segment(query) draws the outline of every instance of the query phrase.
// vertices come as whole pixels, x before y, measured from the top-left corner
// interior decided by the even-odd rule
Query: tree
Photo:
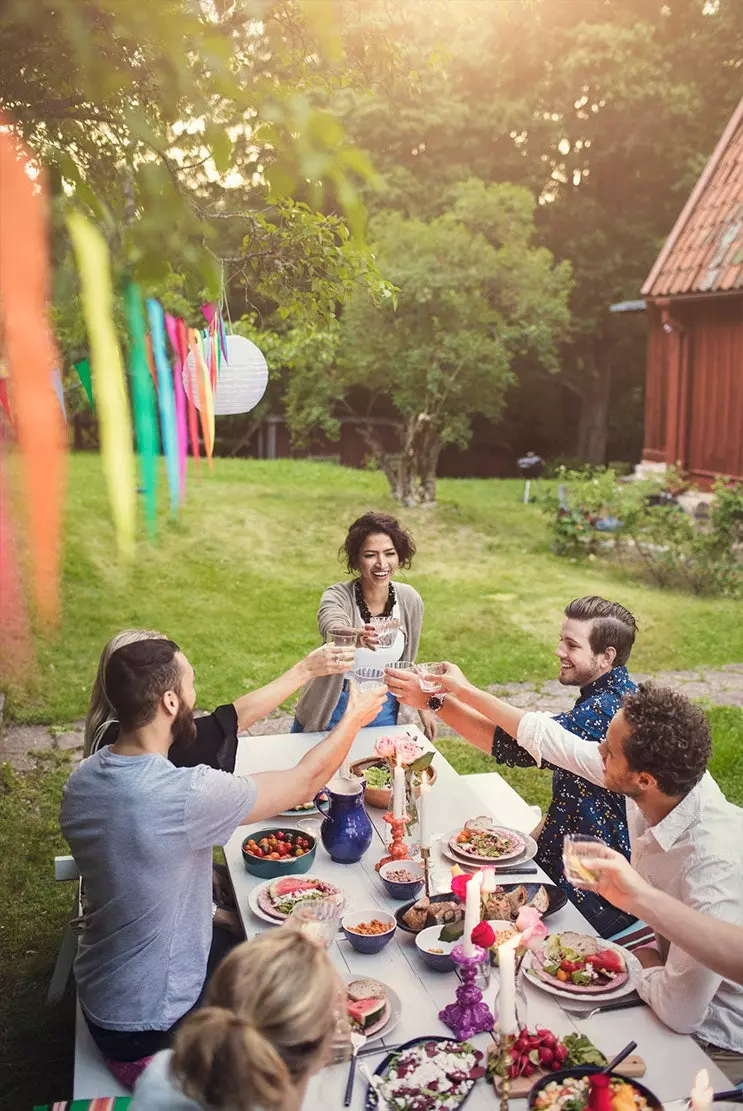
[[[572,392],[578,416],[576,435],[562,450],[602,463],[613,424],[624,422],[629,405],[635,414],[644,376],[644,336],[641,329],[610,316],[610,303],[638,296],[640,286],[739,97],[743,58],[743,6],[736,0],[561,0],[535,0],[527,5],[470,2],[466,5],[409,2],[395,17],[406,26],[397,34],[418,84],[390,80],[384,87],[345,95],[344,121],[348,135],[371,156],[386,188],[368,201],[373,208],[387,206],[427,220],[445,212],[452,183],[473,175],[487,182],[509,181],[526,187],[541,200],[536,217],[539,238],[557,258],[570,260],[576,278],[571,303],[574,325],[560,353],[561,371],[551,382],[532,372],[530,390],[554,401],[557,383]],[[418,66],[418,59],[444,43],[434,66]],[[636,420],[635,450],[639,450],[641,421]]]
[[[449,212],[427,223],[391,212],[378,216],[372,225],[373,249],[381,269],[397,288],[396,301],[387,296],[379,308],[362,296],[355,297],[322,350],[296,364],[287,392],[287,417],[295,436],[303,437],[319,424],[331,437],[339,433],[338,405],[358,415],[358,398],[364,397],[362,434],[376,463],[386,472],[394,496],[405,505],[434,503],[437,462],[444,444],[467,444],[475,413],[498,419],[515,360],[526,356],[547,367],[556,367],[554,348],[568,323],[569,266],[556,267],[546,249],[532,247],[534,200],[523,190],[509,186],[486,186],[474,179],[454,189]],[[385,402],[392,405],[399,435],[397,451],[385,444],[371,418],[380,413]]]

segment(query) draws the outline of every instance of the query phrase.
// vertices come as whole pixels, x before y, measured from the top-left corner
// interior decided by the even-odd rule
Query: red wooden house
[[[698,485],[707,486],[720,474],[743,479],[743,98],[679,217],[642,290],[648,306],[649,321],[643,462],[679,465]]]

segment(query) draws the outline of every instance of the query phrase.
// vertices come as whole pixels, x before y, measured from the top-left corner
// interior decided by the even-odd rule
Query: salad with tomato
[[[541,959],[539,963],[542,972],[563,984],[584,988],[611,988],[625,981],[627,977],[626,964],[621,952],[615,948],[601,947],[595,938],[569,933],[551,935],[539,952]]]

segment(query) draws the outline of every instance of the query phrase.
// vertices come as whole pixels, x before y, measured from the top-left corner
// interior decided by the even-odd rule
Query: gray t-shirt
[[[225,844],[256,803],[255,782],[203,766],[178,768],[160,755],[120,756],[105,747],[81,763],[64,786],[60,825],[84,880],[87,902],[85,925],[74,967],[81,1005],[91,1021],[109,1030],[168,1030],[197,1001],[204,983],[212,932],[212,847]]]

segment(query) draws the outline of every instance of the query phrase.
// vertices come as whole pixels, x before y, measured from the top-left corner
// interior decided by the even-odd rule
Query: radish
[[[540,1064],[548,1068],[552,1065],[554,1057],[553,1050],[544,1045],[539,1050],[539,1060]]]

